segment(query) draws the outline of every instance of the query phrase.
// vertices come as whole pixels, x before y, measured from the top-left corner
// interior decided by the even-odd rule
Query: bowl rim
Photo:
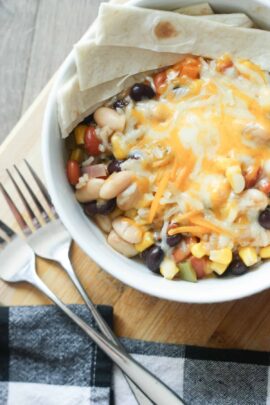
[[[130,260],[117,253],[103,243],[100,245],[100,240],[93,235],[93,244],[92,248],[87,241],[82,239],[78,228],[64,208],[63,200],[55,185],[55,174],[51,159],[50,146],[52,136],[50,128],[51,122],[56,113],[56,97],[59,85],[62,82],[68,71],[74,69],[75,64],[74,51],[72,50],[59,69],[54,80],[47,102],[44,115],[42,131],[42,157],[46,183],[55,208],[61,220],[81,249],[104,270],[125,284],[144,293],[164,299],[172,301],[191,303],[212,303],[229,301],[253,295],[270,287],[270,278],[264,277],[270,271],[266,269],[267,262],[261,266],[262,268],[241,277],[241,286],[238,278],[216,280],[207,279],[191,285],[193,286],[187,286],[187,282],[179,280],[170,281],[165,279],[150,272],[135,271],[127,268],[123,271],[119,270],[120,266],[132,267]],[[217,280],[221,288],[215,288]],[[261,272],[260,277],[256,277],[257,272]]]

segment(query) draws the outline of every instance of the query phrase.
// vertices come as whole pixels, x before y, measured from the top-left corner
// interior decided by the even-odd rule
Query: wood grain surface
[[[74,266],[88,293],[95,303],[113,305],[114,311],[115,330],[118,335],[147,340],[217,347],[237,348],[261,350],[270,350],[270,316],[269,311],[270,291],[266,291],[260,294],[238,301],[216,304],[194,305],[170,302],[162,300],[143,294],[124,285],[103,271],[74,244],[71,255]],[[40,136],[43,114],[47,97],[51,84],[49,83],[20,121],[0,148],[0,180],[4,183],[11,194],[17,198],[15,190],[8,181],[4,170],[15,162],[25,171],[22,158],[27,157],[42,177],[41,153],[40,148]],[[59,267],[42,260],[37,260],[38,272],[46,283],[67,303],[82,303],[81,299]],[[27,305],[48,304],[49,302],[35,290],[25,285],[9,286],[0,282],[0,304],[5,305]],[[0,196],[0,218],[12,224],[12,218],[4,201]],[[241,278],[239,278],[239,288],[241,288]]]
[[[65,58],[74,44],[84,33],[96,16],[101,0],[0,0],[0,7],[0,120],[1,124],[0,143],[3,141],[20,117],[34,100]]]

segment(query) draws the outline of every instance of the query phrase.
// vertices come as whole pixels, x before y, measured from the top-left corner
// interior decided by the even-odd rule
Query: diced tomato
[[[197,278],[200,279],[205,277],[206,275],[206,269],[208,262],[209,261],[205,258],[197,258],[193,256],[190,258],[190,262],[197,275]]]
[[[162,93],[165,88],[166,81],[167,79],[167,75],[166,71],[163,71],[156,74],[153,79],[154,81],[155,89],[158,94],[162,94]]]
[[[173,254],[174,262],[179,263],[183,261],[188,257],[190,256],[190,248],[183,249],[183,247],[182,246],[178,246],[174,249]]]
[[[186,76],[193,80],[199,78],[200,76],[200,67],[197,63],[197,65],[193,65],[189,64],[188,65],[184,65],[182,69],[181,74],[182,76]]]
[[[191,252],[191,248],[192,244],[196,243],[198,241],[193,237],[189,237],[184,240],[180,242],[180,243],[174,250],[172,254],[175,262],[178,263],[183,261],[190,256]],[[171,224],[171,228],[173,228],[173,225],[175,224]]]
[[[85,144],[85,148],[87,152],[90,156],[97,156],[101,153],[100,152],[99,148],[100,142],[96,134],[96,131],[94,127],[93,126],[89,126],[85,133],[84,144]]]
[[[80,175],[80,168],[78,162],[74,160],[68,160],[67,165],[67,174],[68,180],[70,184],[75,186],[78,182]]]
[[[184,76],[188,77],[192,79],[196,79],[200,77],[200,62],[198,58],[194,57],[187,57],[181,61],[173,66],[173,69],[178,72],[180,76]]]
[[[194,56],[188,56],[183,59],[182,63],[186,65],[196,65],[200,64],[199,58]]]

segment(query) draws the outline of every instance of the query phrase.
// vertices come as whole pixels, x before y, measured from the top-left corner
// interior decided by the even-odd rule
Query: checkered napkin
[[[118,405],[137,405],[122,375],[90,340],[85,334],[54,306],[43,306],[41,307],[22,307],[0,308],[0,405],[84,405],[88,404],[107,405],[114,403]],[[269,354],[264,352],[221,350],[122,339],[124,344],[130,353],[176,392],[184,398],[187,404],[223,404],[234,405],[265,404],[270,403],[268,395],[268,384]],[[72,305],[71,309],[93,326],[93,321],[87,309],[82,305]],[[102,314],[111,325],[112,322],[112,309],[108,307],[98,307]]]

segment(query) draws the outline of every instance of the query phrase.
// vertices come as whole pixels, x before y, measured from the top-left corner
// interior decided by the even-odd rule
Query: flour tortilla
[[[131,77],[129,76],[141,72],[148,71],[173,64],[178,61],[185,55],[176,53],[158,52],[152,50],[135,47],[97,45],[94,40],[95,32],[92,27],[75,48],[75,57],[77,65],[78,74],[74,76],[63,86],[58,95],[58,109],[59,121],[63,138],[67,137],[72,130],[87,116],[93,112],[108,99],[112,97],[136,82],[141,80],[145,73]],[[99,17],[94,26],[98,27],[99,23]],[[195,13],[194,6],[190,6],[190,12],[193,7]],[[205,18],[196,16],[196,18]]]
[[[125,47],[97,46],[94,41],[85,41],[75,46],[75,58],[77,69],[79,82],[81,90],[85,90],[94,86],[105,82],[128,74],[131,75],[144,71],[150,70],[164,66],[173,64],[180,60],[180,55],[173,53],[161,53],[137,48]]]
[[[107,99],[122,91],[126,87],[131,86],[135,81],[140,79],[137,74],[135,78],[126,78],[125,75],[132,75],[142,71],[147,71],[163,66],[167,66],[180,60],[181,55],[173,53],[159,53],[152,51],[135,48],[126,47],[96,46],[94,39],[96,28],[92,26],[75,47],[75,58],[78,75],[74,75],[62,88],[59,92],[58,97],[58,113],[60,126],[63,137],[67,137],[72,130],[87,116],[90,114]],[[208,4],[201,4],[180,9],[183,13],[192,14],[193,12],[197,15],[202,14],[212,14],[213,12]],[[105,82],[104,86],[100,85]],[[97,24],[95,20],[94,26]]]
[[[109,99],[123,90],[131,86],[138,81],[140,81],[145,77],[145,73],[132,76],[125,76],[99,85],[85,91],[81,91],[79,85],[78,77],[76,74],[67,82],[63,86],[58,93],[57,99],[58,109],[58,119],[63,139],[66,138],[77,125],[86,117],[97,109],[104,101]]]
[[[168,65],[173,64],[179,60],[179,57],[171,53],[162,53],[128,47],[103,47],[97,46],[94,39],[94,35],[87,35],[86,33],[74,47],[75,61],[78,74],[79,84],[81,90],[86,90],[92,87],[127,74],[131,74],[130,75]],[[202,4],[179,8],[175,12],[191,15],[202,15],[213,14],[213,11],[208,3],[202,3]],[[117,4],[119,1],[111,1],[111,3]]]
[[[179,8],[173,11],[180,14],[200,17],[201,18],[205,18],[214,21],[226,24],[226,25],[238,27],[245,27],[249,28],[254,27],[254,22],[246,15],[242,13],[220,14],[214,14],[214,11],[208,3],[202,3],[200,4]]]
[[[237,27],[250,28],[254,27],[254,24],[252,20],[246,15],[242,13],[234,13],[230,14],[219,14],[207,15],[197,16],[197,19],[198,18],[219,23],[225,24],[232,27]]]
[[[206,20],[191,16],[187,16],[170,12],[145,9],[137,7],[126,6],[124,7],[102,3],[100,9],[97,22],[96,43],[100,45],[133,47],[160,52],[166,52],[183,54],[184,52],[211,58],[217,58],[224,54],[229,52],[233,57],[240,58],[246,58],[261,66],[265,70],[270,70],[270,32],[254,29],[229,27],[224,24]],[[138,20],[140,22],[138,30]]]
[[[78,75],[80,89],[84,90],[105,82],[127,74],[134,74],[145,71],[176,63],[180,58],[177,53],[157,52],[133,47],[103,46],[97,45],[93,39],[87,40],[80,41],[74,46],[75,55],[75,59]],[[219,22],[233,26],[242,26],[251,27],[254,23],[244,14],[231,14],[227,15],[210,15],[198,16],[195,18],[209,19],[218,18]],[[189,6],[189,13],[197,6]]]
[[[196,16],[209,15],[214,14],[213,10],[209,4],[207,3],[203,3],[199,4],[183,7],[174,10],[174,12],[182,14]]]

